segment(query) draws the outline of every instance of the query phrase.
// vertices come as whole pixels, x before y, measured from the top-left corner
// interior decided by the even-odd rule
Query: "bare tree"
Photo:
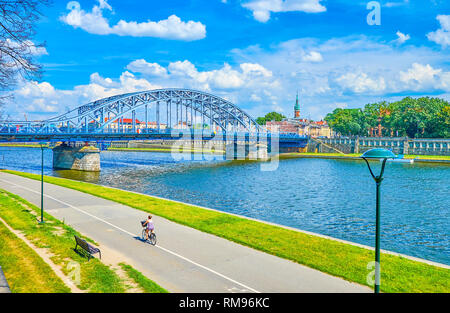
[[[10,91],[17,83],[19,79],[39,78],[41,74],[41,66],[35,62],[34,56],[44,50],[44,44],[35,44],[32,40],[36,31],[36,23],[42,15],[39,10],[42,5],[48,5],[51,0],[0,0],[0,106],[6,97],[11,97],[6,92]]]

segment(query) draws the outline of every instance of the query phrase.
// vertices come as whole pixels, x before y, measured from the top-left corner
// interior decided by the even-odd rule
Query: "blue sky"
[[[39,81],[23,81],[17,87],[15,101],[7,105],[6,110],[11,117],[22,118],[25,111],[32,119],[44,119],[93,100],[119,93],[166,87],[182,87],[203,90],[219,95],[235,103],[256,117],[274,110],[291,117],[297,89],[299,91],[303,117],[318,120],[337,107],[361,107],[367,103],[384,100],[391,101],[408,95],[415,96],[429,95],[450,99],[450,2],[443,0],[426,1],[412,0],[398,0],[380,1],[381,25],[367,25],[367,15],[371,12],[366,6],[371,1],[317,0],[167,0],[163,1],[113,0],[63,1],[55,0],[52,6],[43,9],[44,17],[39,23],[35,42],[46,42],[46,49],[36,51],[36,58],[43,65],[44,75]]]

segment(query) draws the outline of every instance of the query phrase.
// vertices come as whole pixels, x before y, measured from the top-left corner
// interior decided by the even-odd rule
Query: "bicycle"
[[[156,234],[153,232],[149,231],[148,239],[146,239],[146,226],[144,226],[144,223],[147,221],[141,221],[141,226],[144,227],[142,231],[142,240],[148,242],[152,245],[156,245]]]

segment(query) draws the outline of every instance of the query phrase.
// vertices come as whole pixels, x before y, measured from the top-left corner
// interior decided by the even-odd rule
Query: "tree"
[[[325,120],[332,129],[338,133],[345,136],[354,135],[363,135],[366,128],[366,124],[363,111],[360,109],[345,109],[337,108],[331,113],[327,114]]]
[[[257,123],[261,125],[265,125],[267,121],[280,121],[285,118],[286,118],[285,116],[279,113],[275,112],[269,112],[271,113],[267,113],[264,117],[258,117],[256,120]]]
[[[370,104],[366,104],[364,108],[364,115],[366,124],[364,128],[368,130],[372,128],[376,128],[383,129],[387,130],[387,135],[391,134],[390,133],[390,128],[389,119],[390,113],[389,104],[384,101]]]
[[[34,44],[32,40],[35,34],[35,24],[42,15],[38,8],[42,5],[48,5],[51,0],[0,0],[0,98],[0,104],[5,97],[9,97],[4,93],[10,91],[16,84],[19,79],[27,79],[39,77],[41,73],[41,67],[34,60],[34,56],[38,50],[43,48],[44,44]]]

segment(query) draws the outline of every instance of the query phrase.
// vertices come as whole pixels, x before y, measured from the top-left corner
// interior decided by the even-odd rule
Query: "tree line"
[[[402,137],[407,136],[411,138],[450,138],[450,103],[444,99],[427,97],[415,98],[407,97],[399,101],[389,103],[385,101],[367,104],[361,109],[347,109],[337,108],[333,112],[326,115],[325,120],[335,132],[344,136],[350,136],[354,135],[363,136],[377,135]]]

